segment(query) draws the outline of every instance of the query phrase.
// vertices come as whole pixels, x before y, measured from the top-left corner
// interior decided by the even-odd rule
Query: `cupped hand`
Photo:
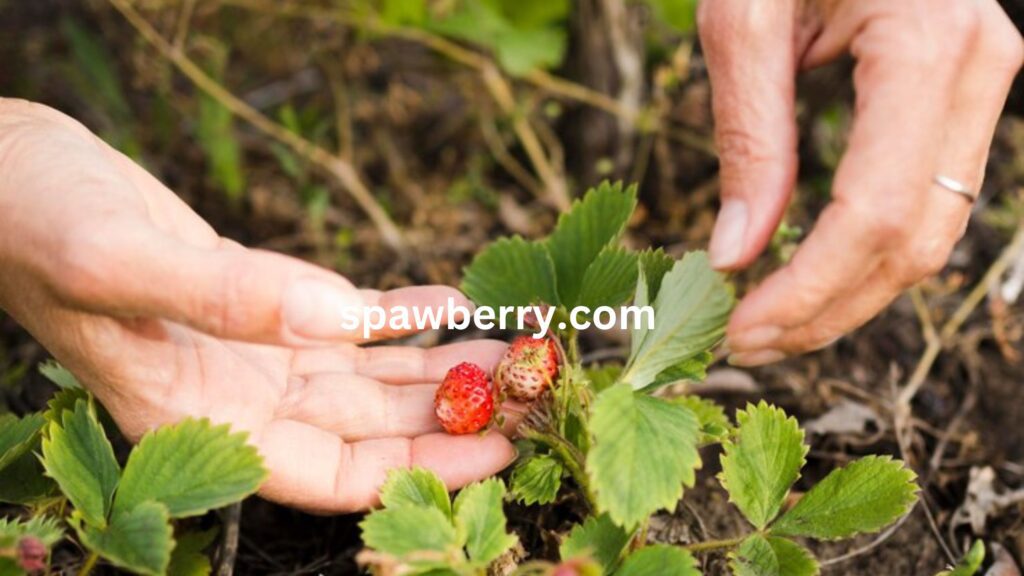
[[[449,297],[465,307],[470,303],[451,287],[416,287],[383,292],[356,289],[346,279],[310,264],[268,252],[246,249],[221,237],[155,178],[61,113],[26,101],[0,100],[0,304],[85,383],[109,411],[127,437],[134,440],[155,427],[190,416],[205,417],[249,433],[271,472],[260,493],[269,499],[319,512],[349,512],[374,505],[378,488],[390,468],[415,465],[435,470],[452,489],[501,470],[516,456],[513,446],[499,433],[453,437],[440,432],[432,410],[433,391],[449,367],[465,360],[491,368],[506,348],[500,341],[472,341],[429,349],[399,346],[362,348],[362,327],[344,331],[341,313],[345,306],[445,306]],[[371,340],[401,335],[377,330]]]
[[[717,142],[721,159],[722,206],[711,241],[711,260],[718,269],[735,270],[750,264],[768,243],[790,199],[797,177],[797,128],[795,124],[795,77],[800,70],[820,66],[848,51],[854,58],[855,115],[847,150],[834,176],[831,202],[790,262],[748,295],[735,310],[727,331],[734,363],[748,365],[768,363],[796,353],[819,348],[866,322],[909,286],[941,269],[967,224],[971,200],[935,184],[936,175],[950,178],[979,191],[994,130],[1010,86],[1024,58],[1021,37],[995,0],[703,0],[697,19],[712,85]]]

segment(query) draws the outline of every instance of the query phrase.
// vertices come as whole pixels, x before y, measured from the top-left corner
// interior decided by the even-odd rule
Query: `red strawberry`
[[[522,335],[515,338],[496,368],[495,375],[496,384],[510,397],[522,401],[533,401],[551,386],[558,373],[559,367],[559,352],[555,341],[548,337],[537,339],[527,335]]]
[[[48,551],[44,543],[34,536],[26,536],[17,541],[17,561],[22,570],[30,573],[45,570]]]
[[[447,432],[451,434],[465,434],[477,432],[488,424],[494,414],[494,394],[490,378],[485,371],[475,364],[464,362],[449,370],[435,395],[434,405],[437,418]]]

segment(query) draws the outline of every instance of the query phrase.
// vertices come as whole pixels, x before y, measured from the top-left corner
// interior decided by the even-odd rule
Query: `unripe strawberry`
[[[537,339],[527,335],[522,335],[515,338],[496,368],[495,375],[496,384],[507,396],[522,401],[533,401],[552,385],[559,371],[559,352],[555,341],[548,337]]]
[[[445,430],[451,434],[465,434],[477,432],[485,427],[490,421],[494,412],[494,392],[490,378],[485,371],[475,364],[464,362],[449,370],[435,395],[434,405],[437,418]]]
[[[40,540],[33,536],[24,536],[17,543],[17,561],[22,570],[30,573],[45,570],[48,551],[45,544]]]

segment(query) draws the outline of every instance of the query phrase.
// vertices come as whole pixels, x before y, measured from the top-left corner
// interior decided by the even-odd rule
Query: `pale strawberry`
[[[522,335],[515,338],[496,368],[495,379],[497,385],[507,396],[517,400],[529,402],[536,399],[553,384],[559,369],[559,351],[556,343],[552,338],[546,337],[538,339],[528,335]]]
[[[443,428],[450,434],[465,434],[477,432],[485,427],[490,421],[494,412],[494,392],[491,380],[485,371],[475,364],[464,362],[450,369],[436,392],[434,401],[435,413]]]

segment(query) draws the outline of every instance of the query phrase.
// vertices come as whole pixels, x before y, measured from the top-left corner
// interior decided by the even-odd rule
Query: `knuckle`
[[[922,278],[934,275],[940,272],[945,266],[949,257],[949,249],[937,242],[924,242],[913,246],[909,252],[910,261],[906,267],[912,272],[912,276],[911,280],[916,281]]]
[[[996,68],[1005,70],[1009,75],[1015,75],[1024,63],[1024,40],[1014,25],[1002,16],[993,22],[985,32],[980,49],[985,60]]]
[[[219,279],[218,298],[203,300],[200,305],[202,317],[211,321],[213,330],[221,334],[234,333],[249,323],[250,317],[246,307],[235,304],[246,301],[248,296],[259,286],[260,279],[256,268],[244,258],[230,258],[224,263]],[[204,298],[201,293],[198,298]]]
[[[777,148],[773,143],[768,142],[745,129],[721,126],[716,134],[716,145],[720,157],[726,162],[742,162],[746,164],[769,164],[778,162],[782,159],[773,151]]]
[[[67,297],[78,303],[90,303],[102,299],[110,278],[116,266],[114,256],[115,244],[110,235],[90,224],[80,224],[66,230],[58,237],[56,254],[54,276],[59,279],[57,289]]]

